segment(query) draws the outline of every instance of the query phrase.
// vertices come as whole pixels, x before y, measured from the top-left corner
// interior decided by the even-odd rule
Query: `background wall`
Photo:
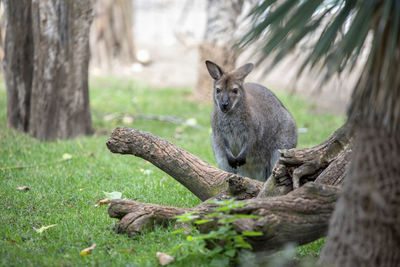
[[[134,40],[138,55],[148,55],[152,62],[146,65],[135,63],[128,67],[116,66],[112,68],[114,73],[120,75],[128,75],[151,86],[162,87],[174,86],[183,87],[194,87],[197,76],[197,65],[199,60],[198,45],[203,37],[207,18],[206,9],[207,1],[201,0],[134,0],[134,21],[133,25]],[[318,85],[320,75],[308,71],[297,81],[296,76],[297,68],[302,64],[301,55],[292,55],[269,73],[265,73],[265,69],[270,63],[266,62],[256,68],[246,80],[261,83],[269,88],[300,93],[312,102],[318,103],[319,108],[326,109],[335,113],[344,113],[350,96],[351,89],[356,80],[356,75],[349,76],[345,75],[340,78],[333,79],[321,89]],[[256,60],[249,58],[250,51],[239,56],[238,65]],[[98,73],[97,67],[92,67],[92,73]],[[244,7],[243,16],[247,12],[249,5]],[[244,29],[246,23],[242,23]]]

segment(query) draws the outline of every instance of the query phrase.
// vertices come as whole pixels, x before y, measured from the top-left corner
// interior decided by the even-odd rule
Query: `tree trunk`
[[[135,60],[135,51],[133,31],[133,0],[97,0],[94,5],[95,13],[92,29],[90,33],[90,39],[92,55],[91,62],[91,66],[105,70],[110,70],[114,66],[132,64]]]
[[[88,38],[90,25],[92,19],[91,0],[75,1],[64,0],[58,1],[42,0],[44,1],[5,1],[7,27],[5,65],[5,74],[7,90],[8,124],[12,127],[24,131],[41,140],[54,140],[58,138],[68,138],[92,133],[91,118],[89,103],[88,80],[89,42]]]
[[[7,93],[7,122],[9,126],[21,131],[27,132],[29,128],[30,107],[32,88],[33,56],[33,41],[31,13],[31,0],[23,0],[19,1],[9,0],[4,0],[5,9],[6,31],[4,66],[4,71]]]
[[[343,188],[343,193],[336,206],[330,225],[329,235],[321,256],[321,261],[339,266],[400,266],[400,170],[399,166],[400,152],[400,82],[398,71],[400,64],[400,44],[399,39],[400,29],[391,22],[399,16],[393,10],[389,15],[388,22],[383,24],[378,20],[374,20],[375,34],[383,33],[377,42],[374,54],[367,63],[372,67],[364,70],[354,90],[348,116],[355,138],[354,155]],[[377,16],[381,11],[378,7],[375,11]],[[392,55],[389,48],[392,44]]]
[[[400,135],[391,135],[384,130],[372,127],[363,127],[356,131],[354,154],[346,180],[343,186],[342,196],[338,202],[330,224],[328,238],[321,257],[322,261],[340,266],[398,266],[400,261],[400,170],[398,166],[400,155]]]
[[[274,250],[288,242],[303,244],[314,240],[326,234],[327,227],[338,193],[338,188],[329,185],[340,185],[343,180],[345,167],[348,162],[351,149],[351,139],[347,134],[346,124],[324,142],[312,148],[281,150],[282,155],[271,176],[265,184],[258,181],[220,170],[210,165],[193,155],[165,140],[149,133],[124,127],[119,127],[115,129],[107,142],[107,146],[112,153],[131,154],[147,160],[176,179],[202,200],[211,199],[225,199],[233,197],[239,200],[247,201],[250,205],[233,212],[259,215],[263,218],[256,220],[239,220],[234,224],[237,231],[260,231],[265,234],[261,237],[249,237],[249,242],[258,250],[270,251]],[[205,202],[191,209],[186,209],[134,202],[127,200],[113,200],[109,208],[110,217],[121,219],[116,228],[120,233],[136,234],[155,223],[163,223],[186,211],[196,211],[202,215],[212,212],[213,205]],[[297,173],[296,181],[301,185],[293,191],[293,173]],[[210,227],[202,228],[201,231],[209,231],[217,226],[215,222]],[[316,181],[316,184],[305,183],[308,181]],[[270,231],[271,227],[275,230]]]
[[[78,1],[43,1],[33,2],[32,10],[34,45],[34,66],[30,118],[30,134],[42,140],[51,140],[68,138],[92,133],[90,108],[89,104],[88,81],[89,46],[89,32],[92,15],[91,4],[90,0]]]
[[[205,66],[205,60],[210,60],[217,63],[219,65],[227,66],[227,70],[234,70],[237,57],[237,53],[233,47],[235,43],[235,38],[234,34],[238,25],[237,24],[237,18],[241,13],[244,0],[235,0],[231,1],[219,0],[208,0],[207,7],[207,22],[204,40],[199,46],[199,52],[200,60],[198,66],[198,74],[194,97],[202,101],[208,102],[212,102],[213,82]]]
[[[5,19],[4,1],[0,1],[0,40],[0,62],[3,62],[5,54],[5,42],[6,26],[4,22],[5,21],[4,17]]]

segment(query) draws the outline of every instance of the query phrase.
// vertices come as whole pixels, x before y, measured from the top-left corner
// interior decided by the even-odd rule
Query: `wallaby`
[[[206,66],[211,76],[214,80],[214,109],[211,117],[212,131],[212,147],[218,165],[223,170],[262,181],[267,179],[280,155],[277,149],[285,149],[294,148],[297,143],[297,128],[294,119],[276,96],[268,89],[258,84],[252,83],[244,83],[244,79],[253,70],[253,64],[249,63],[235,70],[228,72],[216,64],[210,61],[206,61]]]

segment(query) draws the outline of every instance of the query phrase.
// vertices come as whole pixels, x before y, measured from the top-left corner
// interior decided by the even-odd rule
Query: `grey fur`
[[[211,119],[212,129],[212,145],[215,157],[219,167],[223,170],[262,181],[268,178],[279,156],[278,149],[291,148],[295,147],[297,143],[297,129],[294,119],[274,94],[268,89],[258,84],[252,83],[244,83],[244,79],[253,68],[253,64],[247,64],[233,71],[228,73],[213,62],[207,61],[206,66],[214,80],[214,107]]]

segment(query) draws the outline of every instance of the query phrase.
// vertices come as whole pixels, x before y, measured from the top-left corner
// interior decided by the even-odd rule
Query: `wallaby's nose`
[[[221,111],[226,112],[228,111],[229,105],[229,98],[227,94],[228,93],[223,93],[222,96],[220,104]]]
[[[221,106],[221,111],[226,112],[228,111],[229,102],[222,102],[220,108]]]

